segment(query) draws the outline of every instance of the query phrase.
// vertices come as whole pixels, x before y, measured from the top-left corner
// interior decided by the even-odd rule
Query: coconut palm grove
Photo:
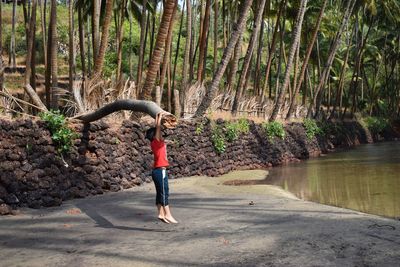
[[[0,0],[0,266],[398,266],[400,262],[400,47],[400,0],[33,0]]]

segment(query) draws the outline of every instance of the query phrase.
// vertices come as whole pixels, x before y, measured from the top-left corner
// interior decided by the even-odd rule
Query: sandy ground
[[[177,225],[168,225],[157,220],[154,204],[154,190],[151,184],[125,191],[66,202],[60,207],[37,210],[23,209],[18,216],[0,217],[0,266],[97,266],[311,266],[400,266],[400,222],[349,210],[302,201],[276,187],[265,185],[241,186],[224,186],[222,182],[233,179],[263,179],[267,173],[263,171],[245,171],[228,174],[219,178],[195,177],[170,181],[171,195],[171,204],[175,217],[181,222]]]

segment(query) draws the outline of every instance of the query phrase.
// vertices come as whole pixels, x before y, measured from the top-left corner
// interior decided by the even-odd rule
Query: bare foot
[[[179,222],[177,221],[171,216],[163,218],[168,221],[170,223],[176,224]]]
[[[158,219],[163,222],[169,224],[170,222],[166,219],[164,217],[160,217],[159,215]]]

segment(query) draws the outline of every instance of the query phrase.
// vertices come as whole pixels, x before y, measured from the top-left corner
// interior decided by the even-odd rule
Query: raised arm
[[[156,126],[155,124],[156,129],[155,138],[156,139],[159,141],[162,140],[161,129],[161,123],[163,112],[159,112],[156,116],[155,122]]]

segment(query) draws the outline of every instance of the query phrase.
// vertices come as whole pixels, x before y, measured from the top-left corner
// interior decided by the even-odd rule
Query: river
[[[392,218],[400,218],[400,142],[386,142],[358,146],[354,149],[332,153],[321,157],[307,160],[299,163],[295,163],[277,167],[271,170],[266,180],[268,184],[278,185],[302,199],[329,205],[341,207]]]

